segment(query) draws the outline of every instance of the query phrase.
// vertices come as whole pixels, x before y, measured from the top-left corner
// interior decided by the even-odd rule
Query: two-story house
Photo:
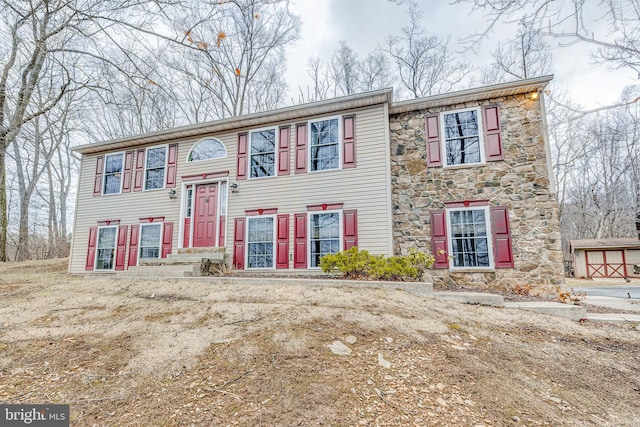
[[[556,202],[552,190],[542,91],[551,78],[545,77],[394,103],[390,89],[360,94],[78,147],[82,155],[70,266],[70,273],[123,271],[145,259],[163,258],[181,248],[222,248],[231,255],[233,268],[259,272],[284,270],[306,272],[319,269],[320,257],[355,246],[377,254],[405,253],[412,247],[432,250],[437,259],[434,271],[434,280],[453,280],[488,287],[559,284],[562,265]]]

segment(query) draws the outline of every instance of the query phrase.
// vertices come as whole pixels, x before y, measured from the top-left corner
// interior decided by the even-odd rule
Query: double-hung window
[[[324,213],[309,213],[310,232],[309,236],[310,252],[310,267],[320,267],[320,260],[324,255],[336,253],[341,251],[340,212],[334,212]]]
[[[319,171],[337,169],[340,167],[340,120],[337,118],[324,119],[326,120],[313,121],[309,123],[310,147],[310,171]]]
[[[140,243],[139,247],[140,259],[151,258],[160,258],[160,253],[162,224],[141,224],[140,235]]]
[[[270,268],[274,268],[274,216],[257,216],[255,217],[248,217],[247,221],[247,249],[248,253],[247,260],[247,268],[251,269]]]
[[[103,194],[116,194],[121,192],[122,181],[123,161],[124,155],[121,153],[118,154],[106,155],[105,160],[104,181]]]
[[[447,222],[449,226],[449,253],[452,261],[451,268],[493,268],[493,258],[492,254],[489,216],[489,206],[485,207],[469,208],[455,208],[447,209]]]
[[[276,175],[276,129],[265,129],[267,130],[252,131],[250,134],[250,177],[253,178],[273,176]]]
[[[114,259],[116,243],[117,227],[100,227],[98,230],[97,248],[95,270],[114,270]]]
[[[482,132],[481,125],[481,118],[479,109],[474,109],[464,110],[442,113],[442,121],[443,125],[445,162],[445,166],[452,166],[482,163],[484,151],[483,142],[481,139]]]
[[[167,148],[164,146],[147,149],[145,169],[145,190],[156,189],[164,189],[166,161],[166,154]]]

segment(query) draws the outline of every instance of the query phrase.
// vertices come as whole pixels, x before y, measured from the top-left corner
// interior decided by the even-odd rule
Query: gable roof
[[[595,239],[573,240],[570,241],[570,251],[572,252],[577,249],[609,249],[636,248],[640,249],[640,240],[636,238],[616,238],[612,239]]]

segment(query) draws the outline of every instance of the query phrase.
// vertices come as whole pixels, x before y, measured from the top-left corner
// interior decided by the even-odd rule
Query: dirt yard
[[[230,425],[253,426],[379,425],[518,426],[553,425],[640,426],[640,332],[635,325],[583,324],[521,311],[456,304],[418,297],[399,291],[360,288],[219,284],[183,281],[157,281],[67,276],[65,260],[3,265],[0,269],[0,403],[70,403],[72,426],[207,426]],[[339,340],[352,351],[349,355],[334,354],[328,347]]]

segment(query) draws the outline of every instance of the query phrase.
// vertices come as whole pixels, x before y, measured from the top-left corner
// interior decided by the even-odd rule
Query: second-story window
[[[116,194],[121,192],[123,161],[123,153],[108,155],[105,158],[104,185],[103,194]]]
[[[254,131],[250,133],[250,177],[254,178],[272,176],[276,175],[276,133],[275,129],[266,129],[268,130]]]
[[[339,131],[339,121],[337,117],[330,119],[310,122],[310,171],[320,171],[340,168]]]
[[[483,150],[481,138],[480,117],[478,109],[473,109],[444,113],[442,115],[444,131],[444,141],[445,165],[450,166],[470,164],[475,164],[483,162]]]
[[[164,188],[166,160],[166,147],[162,146],[162,147],[149,148],[147,151],[145,170],[145,190]]]

